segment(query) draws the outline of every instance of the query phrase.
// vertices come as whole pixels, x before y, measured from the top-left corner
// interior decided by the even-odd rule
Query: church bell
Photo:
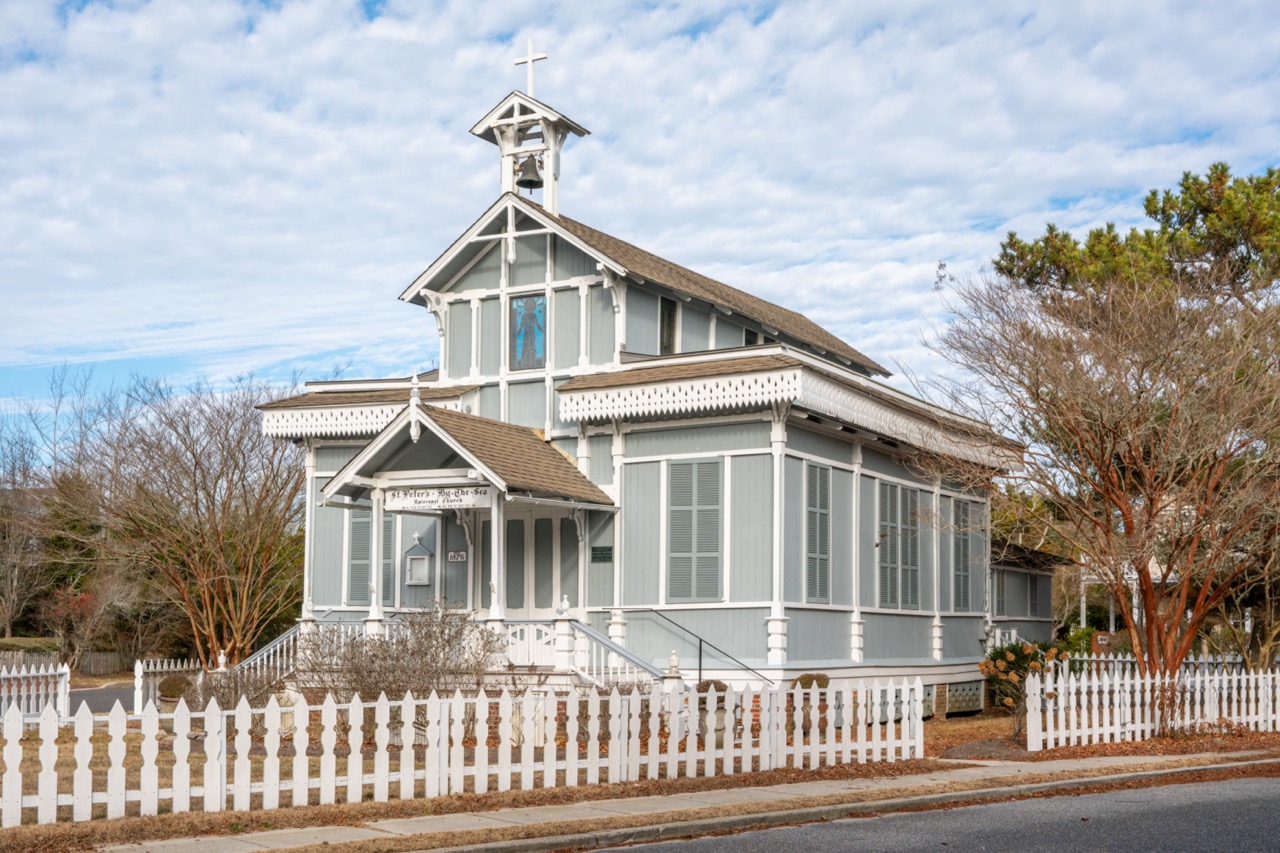
[[[538,189],[544,187],[544,181],[539,172],[536,160],[532,155],[523,160],[515,182],[516,186],[525,189]]]

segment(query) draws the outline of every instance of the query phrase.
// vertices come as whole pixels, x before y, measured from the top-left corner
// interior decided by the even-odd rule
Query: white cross
[[[530,97],[534,97],[534,63],[548,58],[547,53],[534,54],[534,42],[531,37],[527,42],[528,46],[528,55],[516,60],[514,64],[518,65],[525,64],[528,66],[527,71],[527,93]]]

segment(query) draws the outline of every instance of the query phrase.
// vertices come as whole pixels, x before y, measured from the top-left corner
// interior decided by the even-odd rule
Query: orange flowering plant
[[[1026,713],[1026,679],[1029,673],[1042,673],[1051,668],[1054,663],[1067,660],[1070,654],[1064,649],[1052,644],[1019,641],[993,649],[979,665],[980,670],[987,680],[988,693],[996,707],[1008,709],[1013,719],[1013,737],[1017,739],[1021,735]]]

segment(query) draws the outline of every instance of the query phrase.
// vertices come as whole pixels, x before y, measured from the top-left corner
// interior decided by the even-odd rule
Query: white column
[[[862,580],[860,572],[863,568],[860,561],[860,533],[861,529],[860,514],[863,510],[861,503],[861,482],[862,446],[860,442],[855,442],[853,446],[853,476],[851,526],[852,524],[852,594],[853,610],[850,616],[850,660],[855,663],[862,663],[864,659],[864,621],[861,615],[861,596]]]
[[[383,593],[382,588],[383,512],[383,501],[384,493],[382,489],[373,489],[371,493],[372,505],[370,539],[370,603],[368,616],[366,620],[366,633],[371,636],[381,635],[384,614],[382,601]]]
[[[314,619],[314,609],[312,588],[313,584],[312,573],[313,567],[312,552],[315,531],[314,524],[314,513],[315,491],[314,487],[315,471],[315,447],[308,441],[305,465],[305,478],[304,557],[303,574],[304,579],[303,602],[301,612],[301,619],[304,631],[310,629]]]
[[[492,490],[491,517],[490,556],[491,576],[490,580],[491,602],[488,619],[492,622],[501,622],[505,616],[505,516],[504,512],[505,494],[495,486]]]
[[[932,622],[932,656],[934,660],[943,661],[944,653],[944,624],[941,617],[940,597],[941,591],[941,557],[939,541],[940,527],[935,520],[940,517],[941,503],[941,478],[936,478],[932,490],[932,511],[935,522],[928,525],[932,529],[929,546],[932,554],[934,616]],[[924,531],[925,525],[917,523],[917,530]]]
[[[614,563],[613,604],[615,608],[621,606],[622,573],[625,569],[623,561],[622,520],[619,513],[615,513],[613,519],[613,557]],[[613,473],[612,493],[616,504],[620,505],[622,494],[623,458],[624,439],[619,426],[615,421],[613,425],[612,449]],[[658,571],[665,572],[665,566],[660,566]],[[660,507],[660,511],[665,511],[665,507]]]
[[[784,586],[783,580],[784,558],[783,530],[784,524],[783,510],[785,497],[784,492],[784,457],[786,440],[785,413],[775,412],[772,425],[771,442],[774,488],[773,493],[772,546],[772,598],[770,614],[767,620],[767,661],[770,666],[784,666],[787,661],[787,620],[783,604]]]

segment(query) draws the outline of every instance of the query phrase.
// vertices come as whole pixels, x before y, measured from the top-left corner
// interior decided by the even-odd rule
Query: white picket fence
[[[0,668],[0,711],[7,712],[11,709],[22,715],[30,716],[40,714],[47,708],[52,708],[55,713],[66,717],[70,712],[70,671],[68,665],[57,666],[22,667],[14,669]]]
[[[1106,742],[1142,741],[1169,730],[1191,731],[1238,726],[1265,732],[1280,730],[1280,672],[1245,673],[1237,669],[1185,669],[1174,675],[1139,675],[1134,671],[1116,671],[1103,667],[1077,673],[1057,666],[1043,674],[1031,673],[1026,682],[1027,710],[1027,745],[1028,751]]]
[[[150,658],[135,660],[133,707],[134,714],[140,714],[147,704],[155,704],[159,698],[159,683],[171,675],[181,675],[193,678],[204,675],[205,670],[203,664],[197,659],[171,659]]]
[[[0,781],[0,826],[17,826],[26,814],[39,823],[174,811],[264,810],[307,804],[432,797],[465,791],[486,792],[663,778],[728,775],[784,767],[807,768],[844,763],[923,758],[923,685],[915,681],[860,683],[850,688],[710,692],[559,693],[535,690],[516,695],[430,697],[338,705],[330,696],[322,705],[281,707],[273,697],[264,709],[253,709],[244,701],[233,710],[221,710],[214,701],[202,712],[189,712],[182,703],[171,713],[161,713],[150,702],[141,715],[127,715],[118,703],[109,715],[94,717],[84,704],[73,718],[60,717],[50,705],[36,720],[26,719],[14,708],[0,722],[4,768]],[[23,773],[24,747],[28,766],[39,765],[38,771]],[[23,744],[24,728],[38,730]]]

